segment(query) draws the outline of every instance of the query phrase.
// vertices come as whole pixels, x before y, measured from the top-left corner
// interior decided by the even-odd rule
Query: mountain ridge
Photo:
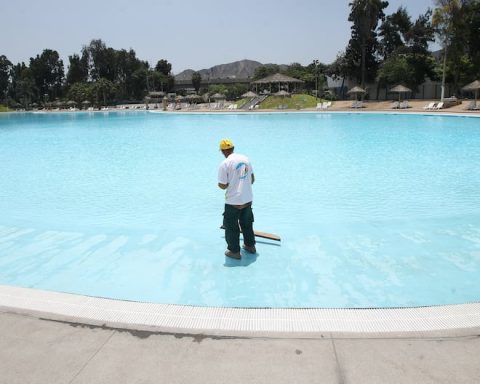
[[[266,65],[254,60],[245,59],[225,64],[216,65],[210,68],[195,71],[192,69],[187,69],[174,76],[176,80],[191,80],[193,72],[199,72],[203,80],[209,78],[214,79],[237,78],[244,79],[249,78],[253,78],[256,69],[261,66]],[[283,67],[283,64],[278,66]]]

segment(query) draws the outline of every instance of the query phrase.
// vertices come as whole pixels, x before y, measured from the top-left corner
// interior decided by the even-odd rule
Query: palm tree
[[[388,2],[379,0],[353,0],[349,5],[351,8],[351,12],[349,16],[349,21],[353,22],[352,33],[352,38],[356,34],[360,44],[361,52],[361,84],[363,88],[365,86],[366,64],[367,48],[369,44],[374,45],[376,35],[375,32],[379,20],[385,17],[383,10],[388,6]]]

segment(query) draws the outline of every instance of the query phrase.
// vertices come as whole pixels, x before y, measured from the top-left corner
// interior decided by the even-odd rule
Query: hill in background
[[[254,76],[255,70],[264,64],[259,62],[250,60],[242,60],[226,64],[217,65],[207,69],[203,69],[198,71],[203,79],[212,78],[210,79],[231,78],[241,78],[239,79],[251,78]],[[174,76],[176,80],[191,80],[192,75],[195,71],[191,69],[187,69]]]

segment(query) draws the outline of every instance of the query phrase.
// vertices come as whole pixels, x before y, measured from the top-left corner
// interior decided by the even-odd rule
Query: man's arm
[[[228,186],[228,184],[226,184],[218,183],[219,188],[222,188],[220,189],[225,190]]]

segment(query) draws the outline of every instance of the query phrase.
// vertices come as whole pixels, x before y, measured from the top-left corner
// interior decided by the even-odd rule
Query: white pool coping
[[[312,308],[301,309],[285,308],[234,308],[189,306],[126,301],[47,291],[43,290],[0,285],[0,307],[7,311],[41,313],[48,318],[48,314],[67,317],[77,322],[99,322],[105,324],[126,324],[130,327],[158,327],[172,330],[188,330],[192,332],[265,332],[298,333],[337,332],[372,333],[393,332],[422,332],[440,330],[450,330],[480,327],[480,303],[411,308],[361,309],[334,309]]]

